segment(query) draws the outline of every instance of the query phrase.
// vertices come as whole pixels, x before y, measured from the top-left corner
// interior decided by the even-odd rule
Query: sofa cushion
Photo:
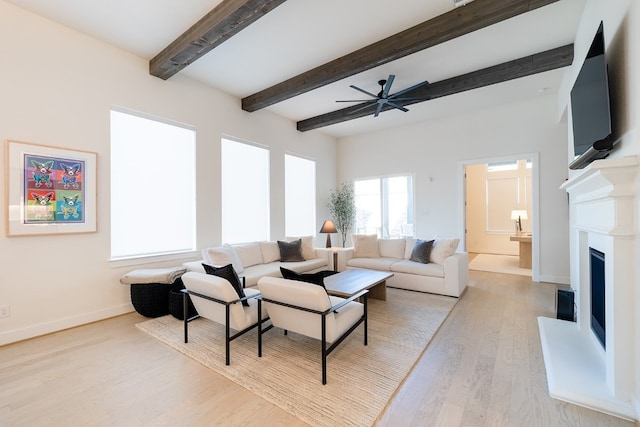
[[[418,239],[415,244],[410,259],[411,261],[418,262],[425,264],[430,263],[430,256],[434,241],[434,240],[425,241],[420,239]]]
[[[317,258],[314,247],[313,236],[306,236],[302,237],[286,237],[285,240],[289,242],[292,242],[299,239],[301,240],[302,257],[306,260]]]
[[[392,264],[390,268],[392,272],[400,273],[404,273],[425,276],[429,276],[441,278],[445,278],[444,265],[432,263],[425,264],[408,260],[401,260],[393,264]]]
[[[233,268],[232,263],[222,267],[214,267],[207,264],[201,264],[205,270],[206,274],[212,275],[226,279],[232,286],[238,295],[239,298],[244,298],[245,296],[244,290],[241,284],[238,276]],[[242,300],[242,305],[249,306],[249,304],[246,300]]]
[[[380,257],[395,258],[401,259],[404,258],[405,246],[405,239],[378,239],[378,243],[379,253]]]
[[[432,249],[430,257],[431,261],[438,264],[444,264],[444,259],[454,254],[458,246],[459,242],[459,238],[436,238]]]
[[[250,243],[235,244],[231,247],[233,247],[237,254],[244,268],[263,263],[263,258],[259,242],[252,242]]]
[[[259,243],[262,255],[263,263],[266,264],[277,261],[280,261],[280,251],[277,242],[273,241],[266,241]]]
[[[202,251],[203,256],[205,263],[217,267],[221,267],[229,264],[233,264],[233,268],[237,273],[241,273],[243,271],[244,265],[235,250],[235,248],[228,244],[224,244],[219,247],[208,248]]]
[[[308,272],[322,268],[328,268],[327,260],[324,258],[314,258],[314,259],[302,261],[303,262],[284,262],[274,263],[273,265],[285,267],[286,268],[298,272]]]
[[[367,269],[385,271],[390,271],[390,266],[399,260],[395,258],[352,258],[347,261],[347,267],[363,268]]]
[[[282,262],[291,262],[304,261],[302,254],[301,238],[292,242],[279,241],[277,242],[279,247],[280,253],[280,258]]]
[[[375,234],[373,235],[352,235],[352,239],[354,244],[354,258],[376,258],[380,257],[378,245],[378,238]]]

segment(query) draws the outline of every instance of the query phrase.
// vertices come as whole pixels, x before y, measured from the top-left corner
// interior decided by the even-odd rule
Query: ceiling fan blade
[[[372,100],[366,99],[368,100],[337,100],[334,102],[376,102],[376,100]]]
[[[378,104],[377,102],[377,107],[375,113],[374,112],[374,117],[378,117],[382,109],[384,104],[383,102],[379,102]]]
[[[395,93],[388,97],[391,98],[397,99],[397,97],[403,95],[403,94],[411,91],[418,88],[429,84],[429,82],[428,81],[424,81],[422,82],[405,89]]]
[[[431,97],[414,97],[404,98],[400,98],[392,97],[394,98],[389,98],[390,100],[395,102],[402,101],[426,101],[431,99]]]
[[[395,75],[391,74],[390,74],[383,89],[382,94],[382,98],[387,98],[391,87],[393,82],[395,78]]]
[[[350,85],[350,87],[361,92],[366,94],[372,97],[377,99],[378,97],[378,96],[360,88],[354,85]]]
[[[400,105],[390,101],[385,102],[390,106],[396,109],[398,109],[404,112],[408,112],[409,110],[406,108]]]

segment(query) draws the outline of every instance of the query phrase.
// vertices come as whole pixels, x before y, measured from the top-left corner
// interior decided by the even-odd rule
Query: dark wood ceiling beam
[[[417,25],[413,27],[315,68],[242,99],[242,109],[251,112],[258,110],[367,70],[442,43],[557,1],[559,0],[475,0],[475,1]]]
[[[287,0],[224,0],[195,24],[149,61],[149,74],[166,80],[254,22]]]
[[[511,80],[571,65],[573,58],[573,44],[565,46],[521,58],[459,76],[433,83],[404,94],[405,97],[415,97],[425,99],[434,99]],[[303,132],[367,116],[373,114],[376,104],[372,104],[371,108],[358,111],[364,104],[356,105],[297,122],[297,129]],[[398,105],[406,106],[426,101],[424,100],[415,100],[411,101],[397,102]],[[393,107],[384,106],[383,111],[391,110]]]

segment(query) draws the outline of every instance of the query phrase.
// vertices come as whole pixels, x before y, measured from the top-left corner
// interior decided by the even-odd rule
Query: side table
[[[519,267],[521,268],[532,269],[532,235],[510,235],[510,241],[519,241]]]

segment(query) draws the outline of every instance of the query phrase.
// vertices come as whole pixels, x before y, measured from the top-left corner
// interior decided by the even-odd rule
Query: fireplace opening
[[[590,256],[591,305],[591,328],[601,345],[606,349],[605,297],[605,254],[592,248],[589,248]]]

